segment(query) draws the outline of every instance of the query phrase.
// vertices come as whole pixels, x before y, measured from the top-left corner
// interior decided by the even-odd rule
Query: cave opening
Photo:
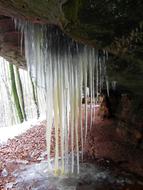
[[[1,56],[6,57],[11,64],[9,68],[11,79],[16,71],[12,64],[26,68],[30,74],[30,80],[31,86],[27,93],[36,89],[36,93],[44,93],[39,95],[42,100],[41,110],[44,110],[46,120],[38,124],[27,131],[19,137],[9,140],[7,144],[0,146],[0,153],[1,157],[0,162],[0,187],[8,189],[24,189],[28,188],[35,189],[74,189],[78,190],[83,189],[114,189],[119,190],[130,189],[143,189],[143,164],[142,166],[143,155],[142,151],[143,147],[143,124],[142,78],[143,74],[142,59],[142,13],[140,9],[142,6],[141,0],[136,2],[136,7],[139,11],[139,15],[131,10],[133,2],[126,1],[125,5],[123,1],[112,2],[106,1],[105,6],[100,6],[104,1],[89,2],[83,1],[71,1],[73,5],[67,1],[56,1],[56,4],[51,1],[42,1],[37,8],[37,2],[33,3],[32,0],[30,3],[25,1],[22,4],[17,1],[10,1],[2,5],[0,0],[0,9],[4,6],[1,11],[9,10],[7,14],[13,17],[12,22],[10,17],[0,16],[0,50]],[[29,108],[31,105],[26,98],[22,97],[16,107],[17,111],[26,102]],[[18,112],[20,122],[27,119],[28,115],[24,109]],[[33,95],[35,107],[38,107],[37,95]],[[20,89],[18,94],[14,93],[13,98],[16,103],[19,95]],[[12,89],[18,86],[13,79],[11,81]],[[39,117],[40,111],[36,108],[36,115]],[[27,82],[22,85],[27,87]],[[4,92],[0,92],[4,97]]]

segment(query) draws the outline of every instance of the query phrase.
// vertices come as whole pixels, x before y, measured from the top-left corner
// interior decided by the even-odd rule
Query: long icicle
[[[76,148],[77,165],[77,172],[79,175],[79,144],[78,140],[79,142],[78,133],[78,118],[79,118],[78,116],[79,112],[78,107],[79,109],[78,105],[79,101],[79,97],[78,82],[78,76],[77,78],[78,67],[75,72],[74,80],[75,82],[75,94],[74,98],[75,98],[74,104],[75,114],[75,134]]]
[[[83,68],[82,70],[83,65],[82,65],[83,63],[80,56],[79,57],[79,76],[78,74],[79,78],[78,80],[79,82],[79,99],[80,97],[79,104],[79,119],[80,133],[81,147],[81,158],[83,162],[83,141],[84,143],[83,138],[83,129],[82,114],[82,98],[83,94],[82,93],[83,79]]]
[[[58,94],[58,85],[57,72],[57,68],[56,68],[55,67],[54,74],[54,87],[53,91],[54,101],[54,118],[55,134],[55,175],[58,175],[59,171],[59,109]],[[57,64],[56,66],[57,67]]]
[[[92,123],[92,111],[93,97],[93,90],[92,92],[93,88],[93,74],[92,76],[93,72],[93,68],[94,68],[92,61],[92,56],[93,58],[92,53],[90,50],[89,54],[90,58],[89,65],[89,83],[90,97],[90,129],[91,131]]]
[[[49,166],[51,161],[51,152],[55,152],[55,174],[64,173],[66,171],[74,173],[75,171],[79,172],[79,146],[80,148],[79,139],[81,143],[82,160],[83,159],[84,143],[87,139],[88,132],[92,125],[92,110],[94,97],[98,98],[99,92],[103,86],[103,79],[107,80],[109,78],[102,73],[103,67],[103,60],[94,49],[77,43],[65,35],[55,26],[43,26],[39,24],[33,24],[27,21],[15,21],[17,27],[24,35],[25,54],[27,62],[28,69],[32,76],[32,80],[36,81],[39,88],[45,89],[46,102],[47,108],[46,114],[47,124],[47,132],[46,136],[47,142],[47,150]],[[88,125],[88,114],[87,89],[88,85],[90,92],[90,125]],[[82,89],[84,89],[85,106],[84,111],[84,123],[82,120]],[[53,137],[53,131],[55,131],[55,150],[52,149]],[[69,167],[70,160],[69,151],[71,152],[71,166]],[[59,159],[60,154],[61,156],[61,164],[60,166]],[[75,170],[75,165],[77,165],[77,170]],[[96,94],[95,89],[94,85],[96,85]]]
[[[88,128],[87,121],[88,123],[87,113],[88,115],[87,110],[87,60],[86,62],[87,57],[86,58],[85,56],[85,60],[83,64],[83,70],[84,84],[84,91],[85,105],[85,120],[84,118],[85,122],[84,120],[85,124],[84,123],[85,127],[85,136],[84,139],[85,137],[85,142],[86,144],[87,130],[87,126]],[[84,48],[85,54],[87,56],[86,53],[86,47]]]

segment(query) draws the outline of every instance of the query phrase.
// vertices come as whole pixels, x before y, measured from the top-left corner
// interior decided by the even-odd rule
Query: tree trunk
[[[14,102],[15,104],[18,117],[21,123],[25,120],[24,119],[22,112],[22,109],[21,108],[19,99],[16,86],[15,78],[14,69],[12,64],[9,64],[9,68],[11,81],[12,92],[14,100]]]
[[[27,118],[25,108],[24,96],[23,91],[22,84],[19,72],[19,69],[16,67],[15,68],[16,79],[18,80],[16,80],[19,93],[19,98],[21,105],[22,112],[25,120],[27,120]]]

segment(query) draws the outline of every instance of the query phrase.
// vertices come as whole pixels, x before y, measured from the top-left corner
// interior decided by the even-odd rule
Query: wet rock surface
[[[97,162],[93,164],[85,163],[81,164],[80,169],[80,174],[78,175],[72,175],[58,176],[54,176],[53,173],[48,171],[48,165],[46,161],[42,162],[38,164],[33,164],[29,166],[26,166],[15,172],[12,174],[16,177],[16,181],[17,182],[13,183],[12,188],[14,188],[18,190],[29,190],[27,189],[36,190],[81,190],[88,189],[93,190],[106,189],[112,189],[114,190],[127,189],[129,190],[134,188],[132,187],[136,187],[139,189],[143,189],[143,177],[130,173],[124,170],[123,170],[119,167],[113,162],[109,160],[104,159],[100,159],[95,161]]]
[[[111,190],[124,190],[128,189],[128,190],[132,189],[136,190],[137,189],[143,189],[143,177],[133,173],[127,171],[120,167],[120,164],[116,163],[111,160],[103,159],[104,158],[100,159],[97,159],[95,163],[94,162],[94,166],[97,170],[93,176],[88,175],[79,182],[78,182],[77,186],[77,190],[81,190],[87,189],[94,190],[104,190],[102,189]]]

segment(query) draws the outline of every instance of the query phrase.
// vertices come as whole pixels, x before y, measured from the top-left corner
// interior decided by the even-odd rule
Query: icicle
[[[65,109],[64,111],[65,115],[63,123],[64,122],[65,122],[64,127],[64,136],[63,134],[64,141],[63,139],[64,147],[64,155],[65,159],[64,164],[65,173],[68,173],[69,171],[68,164],[69,166],[69,132],[70,134],[69,129],[69,108],[70,110],[69,105],[69,87],[68,74],[70,74],[66,71],[68,71],[68,64],[66,58],[66,56],[64,56],[63,72],[64,70],[63,74],[65,78],[64,85],[65,89],[64,90],[64,97],[63,102],[65,98]]]
[[[102,85],[103,80],[102,75],[102,67],[101,58],[99,54],[98,53],[98,57],[99,71],[99,92],[101,95]]]
[[[92,92],[93,88],[93,74],[94,62],[92,62],[92,58],[94,57],[92,53],[94,53],[90,51],[89,54],[90,58],[89,56],[90,59],[89,64],[89,82],[90,96],[90,129],[91,131],[92,123],[92,111],[93,97],[93,90]]]
[[[96,101],[98,102],[99,88],[99,68],[98,70],[99,66],[99,61],[98,52],[96,55]]]
[[[71,127],[71,155],[72,157],[71,160],[72,158],[71,163],[71,171],[73,174],[74,170],[74,104],[73,106],[74,100],[74,94],[70,92],[71,97],[70,98],[70,106],[71,112],[70,110],[71,118],[71,125],[70,123]],[[74,86],[73,81],[73,70],[71,66],[71,77],[70,81],[71,79],[70,83],[71,87],[71,91],[73,91],[73,84]]]
[[[98,99],[99,92],[103,86],[103,78],[105,78],[104,73],[102,73],[103,67],[103,63],[101,58],[94,49],[77,43],[72,40],[63,34],[60,30],[55,27],[47,26],[47,27],[36,24],[37,25],[22,21],[15,22],[20,30],[24,32],[25,52],[28,68],[31,74],[33,80],[35,80],[39,88],[45,89],[46,99],[46,106],[47,132],[46,136],[47,142],[48,163],[50,164],[51,149],[50,145],[53,131],[55,131],[55,173],[58,174],[68,172],[75,172],[79,173],[79,139],[81,142],[81,156],[83,161],[83,146],[89,130],[92,126],[93,120],[92,114],[93,101],[96,95],[96,99]],[[88,125],[88,116],[87,87],[89,87],[90,95],[90,125]],[[82,107],[82,89],[84,89],[85,106],[84,113],[84,129],[82,119],[83,114]],[[70,160],[69,151],[71,152],[71,166],[69,167]],[[59,162],[59,156],[61,156],[61,165]],[[95,94],[95,89],[94,85],[96,85],[96,92]],[[75,165],[77,168],[75,171]]]
[[[107,94],[109,97],[109,82],[107,72],[107,68],[106,63],[107,65],[106,61],[108,60],[108,52],[106,51],[104,51],[105,57],[105,71],[106,69],[105,76],[105,80],[106,84]]]
[[[85,105],[85,119],[84,117],[85,123],[85,135],[84,139],[85,137],[85,141],[86,143],[87,131],[87,126],[88,128],[87,123],[88,122],[87,118],[88,120],[87,115],[87,60],[86,62],[87,57],[85,57],[85,59],[83,63],[83,71],[84,85],[84,91]],[[85,46],[84,51],[85,56],[87,56],[86,52],[86,48]]]
[[[78,107],[79,101],[79,91],[78,86],[79,88],[78,83],[78,78],[77,71],[78,73],[78,68],[76,68],[74,77],[75,85],[75,93],[74,98],[75,98],[74,102],[74,106],[75,120],[74,118],[75,122],[74,120],[75,124],[74,123],[75,127],[75,133],[76,149],[77,165],[77,173],[79,173],[79,147],[78,140],[79,142],[78,133],[78,122],[79,116],[78,118],[79,111]]]
[[[50,169],[53,169],[51,168],[50,159],[51,155],[50,154],[51,148],[50,150],[51,146],[51,135],[52,131],[53,119],[53,110],[50,108],[53,108],[53,100],[52,96],[53,92],[53,82],[52,71],[53,73],[52,68],[52,64],[50,61],[49,63],[46,69],[47,69],[46,72],[47,70],[47,75],[45,75],[45,83],[48,85],[45,85],[47,94],[46,95],[47,110],[52,110],[48,112],[46,112],[46,118],[48,123],[47,124],[46,136],[47,146],[47,150],[48,164]],[[47,76],[48,74],[48,78]]]
[[[82,63],[83,65],[81,57],[79,55],[79,76],[78,74],[79,80],[78,78],[79,84],[78,83],[79,87],[79,99],[80,97],[79,104],[79,119],[80,133],[81,147],[81,158],[83,162],[83,127],[82,123],[83,125],[82,118],[82,93],[83,79],[83,71],[82,66],[83,68]]]

